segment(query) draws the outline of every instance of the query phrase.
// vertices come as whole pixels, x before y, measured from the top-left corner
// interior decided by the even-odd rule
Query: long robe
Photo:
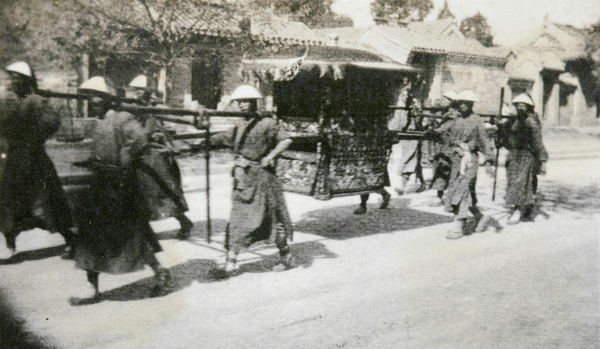
[[[36,95],[31,95],[21,100],[16,97],[3,100],[0,107],[0,231],[14,238],[19,232],[37,227],[53,232],[64,232],[73,225],[70,208],[54,165],[47,153],[44,144],[60,127],[60,117],[52,111],[46,99]]]
[[[505,201],[507,205],[522,206],[530,205],[535,203],[535,196],[537,176],[542,162],[547,161],[548,155],[542,141],[541,127],[534,114],[532,114],[522,119],[517,118],[502,126],[502,136],[504,144],[509,153],[506,160],[507,176],[507,185]]]
[[[231,131],[214,138],[213,140],[231,146],[237,156],[233,167],[234,185],[232,196],[232,209],[229,222],[226,241],[226,249],[238,251],[262,240],[273,240],[281,250],[287,243],[287,239],[292,237],[292,225],[285,201],[281,184],[277,178],[272,167],[262,167],[259,162],[282,141],[290,137],[278,126],[276,120],[267,117],[262,119],[256,118],[243,122],[235,127]],[[280,224],[283,229],[276,229]]]
[[[456,118],[460,117],[458,113],[453,108],[445,115],[447,118],[438,128],[438,132],[439,138],[435,144],[434,148],[433,167],[433,176],[431,182],[431,188],[440,191],[444,191],[448,188],[451,173],[453,152],[449,135],[447,131]]]
[[[82,269],[117,274],[142,270],[152,254],[161,251],[161,247],[149,224],[149,211],[141,194],[141,190],[136,173],[136,164],[147,145],[147,138],[143,128],[130,113],[109,111],[103,120],[97,120],[93,150],[94,160],[88,163],[95,175],[91,185],[86,217],[80,224],[75,243],[75,256],[76,266]]]
[[[189,210],[183,191],[180,168],[175,158],[171,144],[168,135],[155,119],[150,117],[145,120],[142,124],[148,137],[158,134],[162,136],[163,140],[153,140],[144,151],[141,156],[138,168],[136,172],[142,189],[142,194],[145,200],[150,216],[151,220],[164,219],[170,217],[175,217]]]
[[[456,214],[457,218],[466,218],[470,216],[469,208],[476,206],[477,200],[475,189],[478,169],[478,152],[482,152],[486,155],[486,160],[492,160],[494,155],[488,152],[490,148],[486,145],[487,140],[485,126],[481,117],[475,113],[467,117],[460,117],[450,124],[444,129],[448,136],[448,145],[452,150],[450,182],[444,196],[444,201],[447,210]],[[460,174],[460,168],[463,151],[459,145],[466,144],[471,154],[471,161],[464,174]]]

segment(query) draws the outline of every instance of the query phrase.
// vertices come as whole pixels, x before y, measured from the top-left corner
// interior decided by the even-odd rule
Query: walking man
[[[438,136],[434,149],[436,150],[433,160],[433,176],[431,182],[430,188],[435,189],[437,193],[436,198],[432,201],[431,206],[443,206],[443,195],[448,186],[451,172],[452,147],[450,146],[448,132],[449,128],[460,115],[456,99],[458,95],[453,89],[444,93],[443,96],[447,99],[448,104],[444,111],[443,118],[436,128],[438,131]]]
[[[137,174],[145,201],[150,213],[150,220],[165,219],[171,217],[176,218],[180,225],[180,230],[177,235],[178,239],[183,240],[188,238],[193,227],[193,223],[185,214],[189,209],[183,192],[180,168],[175,157],[175,148],[172,142],[171,137],[158,120],[150,115],[146,115],[137,119],[147,134],[149,145],[141,155]],[[139,75],[128,85],[135,90],[137,98],[149,107],[152,103],[155,92],[146,75]]]
[[[545,164],[548,159],[548,155],[542,141],[541,126],[534,110],[534,103],[528,94],[523,93],[515,97],[512,102],[515,106],[517,113],[516,117],[510,117],[506,123],[500,125],[499,132],[504,146],[509,152],[506,161],[507,185],[505,200],[507,205],[512,207],[512,212],[506,224],[516,224],[523,220],[530,220],[535,201],[535,196],[537,189],[537,174],[545,174]]]
[[[104,119],[96,121],[93,148],[93,158],[81,164],[91,169],[95,175],[91,187],[85,220],[81,223],[75,241],[75,257],[76,267],[85,270],[91,287],[90,292],[80,298],[72,298],[72,304],[81,304],[99,299],[99,273],[121,274],[142,270],[147,264],[153,269],[156,279],[155,291],[161,291],[166,287],[170,277],[169,271],[160,265],[154,254],[163,251],[149,224],[149,213],[144,201],[136,174],[138,162],[148,144],[146,132],[130,113],[115,111],[116,107],[114,88],[102,77],[94,77],[80,85],[80,91],[89,93],[93,104],[98,112],[104,111]]]
[[[249,247],[256,242],[273,239],[279,250],[281,264],[277,265],[274,270],[288,269],[294,267],[294,260],[287,242],[292,233],[292,226],[283,194],[282,186],[276,176],[274,162],[280,153],[286,150],[292,142],[288,134],[278,125],[276,120],[270,117],[264,117],[257,112],[257,102],[263,98],[261,94],[254,86],[242,85],[237,88],[230,99],[237,102],[241,111],[251,115],[229,131],[211,138],[214,144],[220,143],[232,148],[235,155],[233,174],[234,184],[232,198],[232,209],[228,226],[225,244],[227,251],[225,271],[228,275],[236,269],[237,256],[241,250]]]
[[[473,112],[473,104],[478,101],[476,94],[468,89],[460,92],[456,98],[459,110],[460,116],[445,129],[448,139],[448,146],[452,149],[450,178],[448,187],[444,195],[444,202],[447,210],[454,213],[455,219],[455,224],[445,237],[449,239],[457,239],[464,236],[467,218],[473,215],[476,221],[480,222],[483,216],[477,207],[477,198],[475,190],[478,168],[478,152],[484,152],[487,164],[493,162],[493,154],[489,153],[489,149],[486,145],[487,140],[485,126],[481,117]]]
[[[65,240],[67,246],[61,255],[63,259],[72,258],[72,250],[73,238],[71,229],[73,225],[70,208],[63,188],[53,163],[46,152],[44,143],[60,128],[60,116],[52,112],[47,100],[37,95],[37,83],[34,72],[26,62],[17,62],[9,65],[6,69],[10,76],[13,97],[2,101],[0,109],[0,140],[7,147],[0,157],[0,219],[0,230],[4,233],[10,256],[14,255],[16,248],[16,239],[20,232],[38,227],[53,232],[59,232]]]

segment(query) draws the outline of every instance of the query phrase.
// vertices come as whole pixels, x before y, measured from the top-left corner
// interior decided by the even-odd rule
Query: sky
[[[569,24],[575,27],[581,28],[600,21],[600,0],[447,0],[451,11],[456,17],[458,25],[463,18],[471,16],[479,12],[486,17],[494,36],[494,44],[508,46],[516,43],[521,38],[541,24],[546,14],[551,22],[562,24]],[[356,27],[365,27],[373,24],[370,12],[370,4],[372,0],[334,0],[332,10],[340,14],[346,14],[353,19]],[[434,8],[425,20],[435,20],[439,11],[443,6],[445,0],[433,0]]]

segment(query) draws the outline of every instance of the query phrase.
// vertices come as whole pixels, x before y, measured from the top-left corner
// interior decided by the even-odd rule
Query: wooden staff
[[[498,165],[499,157],[500,145],[501,145],[499,140],[498,135],[496,135],[495,140],[496,151],[495,155],[494,164],[495,168],[494,169],[494,174],[492,200],[493,202],[495,199],[496,190],[497,178]],[[502,117],[502,113],[504,94],[504,87],[501,88],[500,97],[499,108],[499,112],[498,114],[500,119]]]
[[[211,146],[210,139],[210,124],[208,121],[208,116],[203,116],[202,127],[206,130],[205,153],[206,177],[206,200],[207,234],[207,242],[211,244],[211,237],[212,233],[211,226],[210,196],[210,150]]]

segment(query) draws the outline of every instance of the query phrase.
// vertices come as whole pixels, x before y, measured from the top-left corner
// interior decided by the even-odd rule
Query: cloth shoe
[[[168,287],[171,280],[171,274],[169,270],[165,268],[161,268],[156,272],[155,276],[155,280],[156,284],[155,287],[155,291],[160,292],[164,292]]]
[[[284,255],[280,257],[280,264],[279,264],[274,267],[273,266],[273,271],[279,272],[282,271],[294,268],[295,266],[295,259],[291,252],[287,251]]]
[[[382,201],[383,199],[381,206],[378,208],[381,209],[387,209],[389,205],[391,199],[391,195],[389,193],[385,192],[386,193],[382,193]]]
[[[367,210],[366,206],[361,206],[353,212],[354,214],[359,215],[364,214],[368,211]]]
[[[182,217],[178,217],[179,222],[181,227],[180,230],[177,234],[177,238],[180,240],[185,240],[189,238],[193,225],[192,221],[184,215],[180,216]]]
[[[476,233],[481,233],[488,229],[490,226],[494,228],[496,233],[500,233],[503,228],[496,219],[491,216],[484,216],[479,222],[475,230]]]
[[[507,222],[507,224],[512,225],[518,224],[521,220],[521,210],[517,209],[518,210],[515,210],[509,218]]]
[[[93,304],[100,302],[101,299],[99,290],[91,284],[88,284],[87,288],[81,295],[72,297],[69,299],[69,303],[73,306],[77,306]]]
[[[452,228],[447,232],[446,237],[448,239],[452,239],[452,240],[461,238],[464,236],[463,229],[463,221],[457,220],[454,224]]]
[[[74,259],[74,251],[73,246],[69,245],[67,245],[60,255],[61,259],[66,260],[70,260]]]
[[[441,198],[439,197],[435,197],[431,202],[429,205],[431,207],[436,207],[443,206],[444,204]]]

